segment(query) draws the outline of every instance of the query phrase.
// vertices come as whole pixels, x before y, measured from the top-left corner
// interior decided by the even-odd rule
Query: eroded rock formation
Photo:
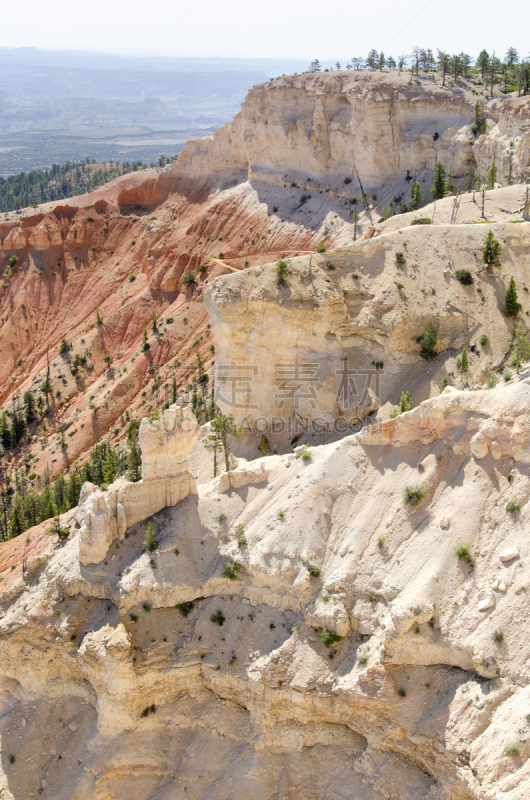
[[[337,795],[364,800],[482,800],[499,796],[519,800],[529,792],[526,745],[529,650],[519,636],[528,574],[526,542],[529,434],[526,416],[530,379],[525,374],[501,388],[476,392],[448,391],[383,426],[307,452],[265,457],[246,471],[265,469],[267,481],[223,494],[200,490],[152,517],[159,549],[141,554],[145,525],[135,524],[111,543],[103,565],[80,564],[81,532],[40,558],[4,602],[0,629],[0,681],[4,711],[2,732],[4,785],[13,798],[62,797],[119,800],[131,792],[136,799],[229,797],[234,790],[267,800],[302,796],[330,800]],[[502,455],[473,453],[477,434],[494,430]],[[423,499],[412,507],[403,503],[403,488],[423,485]],[[460,542],[467,541],[474,569],[454,553]],[[503,510],[508,497],[516,494],[523,508],[515,514]],[[38,739],[43,757],[25,758]],[[179,446],[174,463],[182,470],[184,446]],[[165,464],[172,449],[161,440]],[[144,433],[156,439],[160,434],[145,425]]]
[[[113,541],[118,538],[122,540],[128,528],[168,506],[174,506],[192,492],[196,492],[195,482],[188,469],[186,457],[199,435],[199,427],[189,405],[173,405],[164,411],[160,419],[150,422],[146,419],[142,420],[139,431],[139,441],[142,453],[142,479],[135,484],[119,478],[107,491],[98,491],[95,486],[76,514],[82,519],[80,534],[79,559],[82,564],[97,564],[104,560]]]

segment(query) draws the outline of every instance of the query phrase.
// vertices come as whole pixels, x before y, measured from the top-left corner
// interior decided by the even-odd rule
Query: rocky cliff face
[[[514,324],[501,313],[509,277],[516,279],[524,320],[528,314],[529,224],[520,220],[526,187],[518,184],[486,193],[487,226],[480,224],[482,209],[472,192],[421,209],[430,225],[414,225],[416,211],[379,224],[373,202],[352,222],[357,175],[382,198],[407,190],[406,169],[422,171],[423,182],[438,156],[457,174],[480,156],[482,172],[493,151],[503,169],[507,136],[512,168],[524,173],[527,155],[526,101],[491,104],[491,129],[476,141],[469,130],[474,99],[464,91],[408,85],[400,77],[326,75],[283,78],[253,90],[239,118],[206,141],[189,145],[176,165],[142,179],[131,175],[91,197],[6,220],[1,227],[3,268],[16,256],[1,295],[0,367],[6,402],[17,388],[40,388],[47,347],[66,335],[74,344],[70,354],[50,354],[54,399],[48,426],[68,425],[65,450],[51,436],[29,442],[16,453],[59,471],[110,429],[123,437],[122,413],[152,416],[177,355],[186,369],[178,382],[185,387],[197,354],[216,360],[218,404],[251,428],[240,447],[245,456],[215,479],[186,402],[141,425],[142,481],[118,480],[103,492],[85,483],[81,507],[60,517],[69,535],[60,541],[42,525],[0,547],[0,789],[7,800],[185,800],[219,800],[247,795],[257,800],[499,800],[522,800],[530,794],[528,698],[530,677],[524,600],[530,581],[527,540],[530,448],[528,370],[488,390],[486,379],[510,352]],[[483,268],[483,240],[490,227],[501,244],[501,267]],[[423,360],[418,340],[431,318],[438,328],[437,357]],[[265,431],[276,453],[257,458],[261,423],[277,417],[284,429]],[[147,353],[137,353],[154,309],[160,322]],[[413,411],[388,419],[403,390],[410,392]],[[74,357],[84,353],[89,361],[78,377],[69,370]],[[157,548],[143,547],[148,519],[154,526]],[[460,374],[457,359],[468,348],[470,372]],[[274,266],[279,257],[287,262],[285,281],[279,282]],[[197,270],[191,286],[182,282],[183,271]],[[473,283],[459,281],[461,269],[469,269]],[[106,352],[115,356],[111,370],[103,366]],[[362,432],[347,427],[365,417]],[[313,253],[323,238],[328,251]]]
[[[121,799],[230,797],[243,791],[256,798],[327,798],[463,800],[525,797],[530,789],[527,755],[528,648],[520,638],[528,571],[525,533],[530,457],[528,421],[529,379],[526,374],[499,389],[472,393],[450,390],[377,429],[308,451],[260,459],[265,480],[236,490],[213,483],[152,518],[159,548],[141,554],[145,524],[135,524],[111,544],[103,564],[85,566],[79,561],[83,537],[69,511],[70,538],[29,563],[24,576],[2,598],[0,665],[2,700],[2,779],[6,797]],[[403,491],[422,486],[416,505],[405,505]],[[241,464],[239,486],[257,469],[258,464]],[[464,541],[472,568],[454,552]],[[513,494],[523,510],[504,510]]]
[[[246,455],[255,453],[262,430],[273,444],[280,446],[295,437],[319,441],[328,434],[343,433],[378,408],[398,404],[402,391],[410,391],[414,404],[440,390],[448,381],[457,385],[483,383],[490,370],[504,359],[511,341],[513,325],[503,315],[505,294],[511,275],[522,288],[529,274],[529,226],[500,223],[490,226],[502,243],[502,268],[484,269],[481,259],[485,233],[484,226],[472,224],[405,227],[341,249],[288,260],[288,274],[282,283],[273,264],[214,280],[204,295],[217,347],[216,372],[218,400],[224,412],[233,414],[249,435],[236,444]],[[421,338],[430,320],[438,327],[437,358],[426,361],[421,357]],[[460,379],[455,359],[465,345],[470,353],[470,372]],[[461,211],[464,220],[481,213],[469,195]],[[473,284],[463,286],[458,279],[461,270],[469,270]],[[448,211],[449,198],[437,211],[441,216]],[[485,334],[489,342],[483,346],[478,340]],[[523,290],[524,311],[530,310]]]
[[[470,128],[475,116],[474,107],[476,99],[468,89],[442,87],[433,75],[431,81],[409,81],[406,75],[355,72],[336,75],[303,75],[278,78],[251,89],[239,114],[205,140],[187,143],[174,169],[177,174],[190,177],[224,174],[245,175],[249,180],[283,186],[293,181],[308,190],[332,186],[338,191],[345,177],[353,177],[358,192],[358,179],[367,187],[373,188],[409,171],[414,175],[433,170],[437,161],[442,161],[455,177],[462,176],[473,163],[485,176],[494,152],[503,171],[498,175],[507,182],[509,139],[513,153],[511,179],[525,175],[529,165],[530,141],[526,121],[529,106],[528,98],[492,101],[485,113],[491,121],[488,132],[476,140]]]

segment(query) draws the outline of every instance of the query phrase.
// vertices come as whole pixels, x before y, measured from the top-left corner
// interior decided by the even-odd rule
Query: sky
[[[365,54],[372,48],[396,56],[410,51],[413,46],[468,53],[474,57],[484,48],[503,57],[509,45],[515,47],[521,55],[528,56],[530,47],[530,2],[521,0],[514,6],[499,6],[498,0],[384,0],[268,0],[258,3],[252,0],[94,0],[88,3],[73,3],[69,0],[27,0],[22,4],[3,4],[0,47],[30,46],[50,50],[78,50],[160,56],[201,56],[298,58],[342,61]]]

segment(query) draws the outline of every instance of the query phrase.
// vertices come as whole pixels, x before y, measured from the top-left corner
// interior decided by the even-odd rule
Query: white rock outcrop
[[[139,431],[139,442],[142,453],[142,479],[135,484],[122,479],[117,480],[105,491],[96,490],[91,484],[82,486],[81,497],[87,497],[78,514],[82,514],[79,549],[79,561],[85,565],[101,563],[105,558],[110,546],[115,539],[122,538],[129,527],[163,509],[179,502],[191,492],[197,493],[195,481],[188,470],[186,456],[199,436],[199,427],[189,405],[176,404],[164,411],[160,419],[150,422],[143,418]]]

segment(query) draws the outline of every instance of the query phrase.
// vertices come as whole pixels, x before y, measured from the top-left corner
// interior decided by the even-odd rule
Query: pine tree
[[[420,340],[421,347],[421,351],[420,355],[424,358],[428,359],[435,355],[435,351],[434,349],[438,340],[438,330],[432,318],[425,328],[423,336]]]
[[[172,403],[175,404],[178,398],[178,394],[177,381],[175,376],[173,376],[172,381]]]
[[[490,58],[488,53],[486,50],[482,50],[477,59],[476,65],[481,71],[481,76],[483,79],[486,71],[487,73],[489,66],[490,62]]]
[[[469,360],[467,352],[465,348],[464,349],[461,357],[460,364],[460,373],[463,374],[467,373],[469,370]]]
[[[82,484],[81,477],[77,469],[73,469],[71,473],[67,484],[66,495],[70,508],[73,508],[78,505],[80,492]]]
[[[412,210],[417,210],[422,206],[423,198],[419,181],[415,180],[411,186],[411,193],[410,206]]]
[[[82,483],[88,482],[92,482],[92,473],[90,464],[88,461],[83,464],[81,475]]]
[[[497,169],[495,160],[495,156],[494,156],[487,174],[486,183],[486,189],[490,190],[495,188],[495,184],[497,180]]]
[[[495,238],[492,230],[489,230],[485,238],[482,257],[485,264],[490,267],[494,266],[501,267],[501,246],[498,240]]]
[[[522,308],[521,304],[518,301],[518,296],[515,282],[513,277],[511,277],[508,289],[506,290],[505,299],[505,309],[503,313],[507,317],[516,317]]]
[[[9,526],[9,536],[11,539],[16,537],[20,535],[25,529],[24,521],[22,512],[17,501],[12,509]]]
[[[447,189],[446,172],[444,165],[440,162],[436,162],[435,172],[433,178],[433,185],[430,191],[434,200],[442,199],[446,194]]]
[[[510,365],[516,368],[517,373],[519,373],[521,363],[530,359],[530,343],[527,338],[525,333],[523,324],[519,322],[515,324],[514,338],[510,355]]]
[[[57,507],[53,501],[53,493],[50,485],[48,483],[45,487],[40,497],[39,504],[39,518],[41,522],[53,517],[57,514]]]
[[[5,411],[3,411],[0,417],[0,442],[5,450],[8,450],[11,446],[11,433],[9,421]]]
[[[260,443],[258,449],[260,452],[262,457],[266,456],[269,451],[269,442],[264,433],[261,438]]]
[[[63,476],[59,475],[55,482],[53,489],[55,502],[60,514],[68,510],[68,506],[66,490],[66,482]]]
[[[146,328],[143,332],[142,351],[144,352],[150,349],[150,345],[148,341],[148,337]]]
[[[211,427],[212,433],[205,438],[203,445],[206,449],[211,451],[215,454],[218,449],[222,449],[224,452],[226,471],[229,471],[229,452],[228,437],[231,436],[238,439],[243,433],[243,429],[237,426],[232,414],[225,415],[220,414],[211,421]]]
[[[476,135],[485,131],[486,121],[479,101],[477,100],[475,104],[475,122],[471,126],[472,131]]]
[[[376,50],[372,49],[369,53],[366,59],[366,66],[370,69],[374,70],[377,69],[379,61],[379,56]]]
[[[104,465],[104,476],[105,482],[108,486],[114,481],[117,475],[117,457],[114,448],[110,447],[109,448],[106,459]]]
[[[128,445],[127,464],[127,476],[129,481],[136,482],[141,479],[141,450],[137,439],[136,438],[129,441]]]
[[[410,411],[412,407],[410,399],[410,394],[407,390],[407,392],[402,392],[399,408],[399,414],[404,413]]]
[[[149,522],[146,531],[142,549],[143,549],[143,552],[151,552],[155,550],[158,546],[156,542],[154,530],[151,522]]]
[[[26,419],[28,423],[34,419],[35,415],[35,406],[36,408],[35,398],[31,390],[26,390],[23,396],[24,408],[25,406]]]
[[[153,309],[152,316],[152,329],[153,333],[156,333],[158,329],[157,318],[156,313]]]

